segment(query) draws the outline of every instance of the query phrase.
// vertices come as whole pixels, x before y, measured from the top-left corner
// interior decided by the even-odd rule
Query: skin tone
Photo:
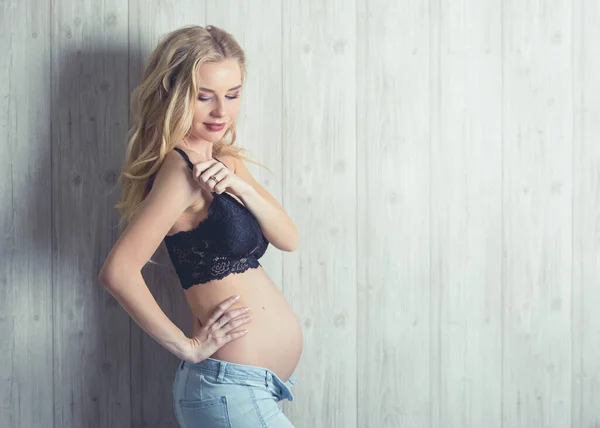
[[[186,147],[196,152],[206,159],[212,159],[213,144],[221,139],[235,119],[240,109],[241,93],[241,71],[236,60],[225,60],[217,63],[206,63],[201,65],[198,70],[198,86],[199,90],[194,110],[193,122],[190,131],[183,142]],[[206,127],[205,123],[226,123],[225,127],[217,132],[211,131]]]

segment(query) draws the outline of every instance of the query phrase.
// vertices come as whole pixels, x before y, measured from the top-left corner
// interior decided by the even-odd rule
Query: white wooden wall
[[[233,33],[247,52],[249,73],[238,141],[274,172],[248,165],[260,181],[280,200],[301,231],[300,247],[292,254],[269,249],[263,265],[285,293],[303,325],[306,340],[293,402],[283,402],[283,409],[297,427],[531,428],[597,428],[600,424],[600,53],[600,1],[592,0],[277,1],[53,0],[0,0],[0,195],[0,428],[174,427],[170,388],[177,360],[143,332],[95,278],[117,236],[116,181],[124,153],[129,117],[129,93],[138,84],[145,59],[161,35],[185,24],[218,25]],[[163,246],[159,266],[145,267],[144,276],[162,308],[188,334],[190,314]]]

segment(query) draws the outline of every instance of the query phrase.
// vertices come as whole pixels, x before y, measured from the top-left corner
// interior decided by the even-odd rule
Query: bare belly
[[[195,335],[201,327],[195,320],[199,319],[204,326],[219,303],[233,295],[239,295],[240,299],[229,310],[245,306],[252,308],[248,313],[253,320],[231,331],[249,330],[247,334],[226,344],[210,357],[234,363],[257,366],[271,369],[282,381],[287,381],[298,365],[303,348],[303,334],[299,320],[281,292],[269,277],[265,270],[260,266],[238,274],[232,274],[222,279],[192,286],[184,291],[193,316],[193,334]]]

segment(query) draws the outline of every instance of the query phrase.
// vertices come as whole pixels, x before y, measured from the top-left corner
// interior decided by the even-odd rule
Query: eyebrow
[[[215,92],[214,90],[202,87],[201,87],[198,89],[206,92],[210,92],[214,93]],[[242,85],[241,84],[239,85],[229,89],[227,92],[241,88]]]

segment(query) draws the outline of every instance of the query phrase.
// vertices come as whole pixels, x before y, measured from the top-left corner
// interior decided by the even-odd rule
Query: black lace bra
[[[193,285],[208,282],[212,280],[221,279],[231,274],[238,273],[260,266],[259,259],[266,252],[269,242],[264,236],[258,222],[254,216],[245,206],[232,196],[225,192],[220,194],[212,192],[213,198],[209,205],[207,217],[200,222],[194,229],[165,236],[164,241],[170,257],[183,288],[187,289]],[[188,163],[188,167],[193,171],[193,164],[187,155],[182,149],[175,147]]]

